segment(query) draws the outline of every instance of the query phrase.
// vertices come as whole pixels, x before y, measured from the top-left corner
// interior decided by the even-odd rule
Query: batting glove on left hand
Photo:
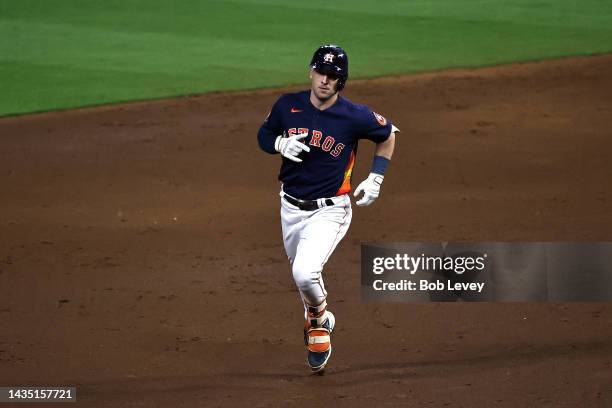
[[[371,204],[378,198],[380,190],[381,185],[385,177],[376,173],[370,173],[367,179],[361,182],[358,186],[354,193],[355,198],[362,192],[364,193],[363,197],[355,203],[359,206],[367,206]]]

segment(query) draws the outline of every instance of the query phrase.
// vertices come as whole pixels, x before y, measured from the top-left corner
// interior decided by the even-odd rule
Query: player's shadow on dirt
[[[607,355],[612,357],[612,343],[608,342],[598,341],[599,342],[580,343],[534,346],[530,344],[519,345],[507,348],[497,353],[492,353],[461,358],[454,358],[451,352],[443,359],[432,361],[416,361],[357,364],[343,368],[332,369],[334,374],[355,373],[377,371],[377,377],[383,377],[389,379],[412,377],[440,376],[440,371],[436,368],[443,367],[448,376],[454,374],[453,368],[458,368],[466,366],[473,367],[491,366],[498,367],[503,366],[505,362],[521,360],[528,361],[553,359],[558,357],[567,356],[574,357],[592,355],[602,356]]]
[[[323,383],[331,386],[344,385],[352,385],[371,382],[373,376],[380,379],[393,380],[412,378],[422,378],[460,375],[466,372],[465,367],[471,371],[481,369],[486,366],[495,367],[502,367],[511,363],[516,364],[517,360],[524,362],[555,359],[560,357],[601,356],[612,356],[612,342],[591,342],[589,343],[578,343],[534,346],[530,344],[512,346],[498,352],[472,356],[463,358],[455,356],[458,353],[450,353],[443,359],[424,361],[383,362],[377,363],[357,363],[350,366],[332,366],[327,369],[324,376],[333,381]],[[264,378],[291,381],[298,381],[302,379],[319,377],[301,370],[291,373],[235,373],[230,376],[240,378]]]

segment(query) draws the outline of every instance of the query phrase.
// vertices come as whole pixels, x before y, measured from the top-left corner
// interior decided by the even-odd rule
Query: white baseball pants
[[[346,235],[351,222],[352,214],[350,198],[347,194],[332,198],[335,204],[312,211],[304,211],[286,201],[281,190],[281,219],[284,244],[287,255],[292,266],[293,277],[305,305],[316,306],[321,304],[326,298],[327,294],[322,277],[322,271],[325,264],[342,238]]]

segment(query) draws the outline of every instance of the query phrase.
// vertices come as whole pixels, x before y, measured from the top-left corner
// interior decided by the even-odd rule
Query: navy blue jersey
[[[283,157],[279,178],[286,193],[297,198],[311,200],[336,196],[350,192],[352,172],[356,157],[359,139],[367,139],[377,143],[384,142],[390,136],[392,124],[382,116],[370,110],[367,106],[354,103],[340,95],[332,106],[322,111],[314,107],[310,101],[310,90],[302,92],[282,95],[274,105],[269,115],[259,130],[258,139],[260,147],[268,153],[277,153],[274,149],[274,141],[278,135],[288,136],[305,133],[309,136],[301,141],[310,147],[310,152],[302,152],[299,157],[304,161],[297,163]]]

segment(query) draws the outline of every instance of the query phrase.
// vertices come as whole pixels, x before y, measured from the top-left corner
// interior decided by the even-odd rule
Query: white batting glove
[[[380,190],[381,185],[384,179],[384,176],[376,173],[370,173],[367,179],[366,179],[359,184],[354,193],[354,196],[357,197],[362,191],[364,194],[361,199],[355,203],[359,206],[367,206],[371,204],[378,198]]]
[[[307,133],[303,133],[296,135],[287,137],[279,136],[276,138],[274,146],[276,151],[280,153],[283,156],[295,162],[302,162],[302,159],[296,157],[303,151],[310,152],[310,148],[304,144],[299,141],[309,136]]]

